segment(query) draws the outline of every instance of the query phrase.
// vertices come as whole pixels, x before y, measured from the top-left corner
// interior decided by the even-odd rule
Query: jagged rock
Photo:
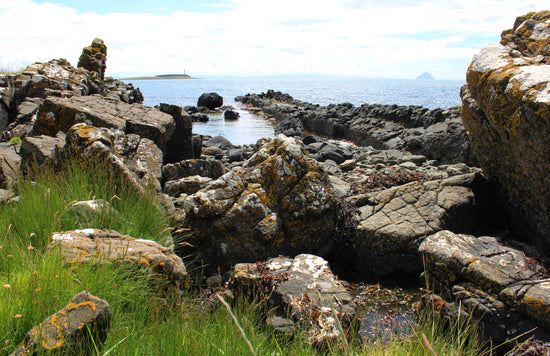
[[[160,103],[160,110],[165,113],[171,115],[175,123],[175,130],[167,145],[165,159],[165,163],[174,163],[186,159],[190,159],[194,158],[192,131],[192,117],[184,111],[182,107],[168,104]]]
[[[110,324],[111,312],[108,302],[94,296],[87,291],[81,291],[65,307],[47,318],[38,326],[32,328],[26,335],[25,339],[16,351],[11,352],[11,356],[27,356],[45,353],[70,354],[86,354],[98,351],[93,346],[99,347],[106,339]]]
[[[199,97],[197,105],[199,107],[205,107],[209,109],[210,110],[223,106],[223,99],[219,94],[215,93],[204,93]]]
[[[184,206],[188,221],[192,230],[192,244],[196,244],[211,267],[227,268],[232,264],[239,262],[254,261],[278,254],[288,255],[303,252],[319,253],[330,243],[334,227],[334,213],[335,203],[332,189],[326,175],[316,161],[309,159],[301,143],[294,139],[279,135],[263,147],[249,159],[245,163],[242,168],[232,171],[212,182],[205,188],[186,198]]]
[[[275,129],[275,135],[282,134],[291,137],[300,137],[304,136],[304,127],[301,121],[297,118],[292,117],[278,123]]]
[[[175,129],[174,118],[156,109],[138,104],[128,104],[118,101],[106,99],[99,95],[81,96],[67,98],[48,97],[41,106],[33,130],[33,136],[42,134],[53,136],[59,131],[66,132],[76,123],[87,123],[94,126],[117,129],[130,134],[135,134],[154,141],[161,149],[165,148]]]
[[[500,239],[488,236],[475,237],[470,235],[456,234],[450,231],[441,231],[426,238],[418,249],[425,257],[426,269],[430,277],[435,278],[440,286],[445,286],[452,298],[448,301],[447,314],[453,316],[462,308],[463,317],[472,313],[484,323],[486,332],[496,340],[501,342],[526,333],[530,337],[537,325],[536,336],[550,341],[550,299],[549,295],[550,285],[547,279],[539,279],[545,268],[533,257],[527,257],[523,251],[504,245]]]
[[[42,164],[47,160],[53,158],[56,153],[65,143],[66,138],[64,133],[60,132],[54,137],[43,135],[32,137],[23,137],[20,150],[21,158],[21,166],[23,170],[28,169],[30,165],[35,164],[38,166]]]
[[[185,160],[172,164],[167,164],[162,167],[162,180],[165,182],[172,181],[176,181],[182,178],[193,176],[201,176],[216,179],[225,174],[225,169],[220,161],[216,160],[192,159],[194,160]]]
[[[90,71],[98,73],[98,74],[102,81],[104,78],[106,68],[106,64],[107,48],[102,39],[96,38],[92,42],[91,46],[84,48],[80,57],[77,67],[82,67]]]
[[[307,254],[300,254],[293,259],[281,257],[270,259],[263,263],[240,263],[235,266],[233,286],[238,289],[242,288],[247,289],[251,287],[262,288],[268,293],[269,301],[279,317],[278,324],[282,324],[283,329],[295,323],[304,327],[306,340],[312,344],[323,345],[332,343],[343,337],[340,333],[334,316],[337,315],[342,326],[346,330],[350,325],[356,313],[356,307],[351,296],[343,285],[331,271],[327,261],[320,257]]]
[[[467,83],[461,90],[464,123],[477,159],[483,170],[500,188],[506,202],[507,222],[517,237],[526,240],[544,250],[546,254],[550,254],[550,125],[550,65],[550,10],[518,17],[513,28],[502,33],[501,42],[487,46],[475,56],[467,72]]]
[[[134,266],[147,269],[153,278],[160,282],[178,284],[187,279],[187,272],[184,264],[180,258],[176,256],[171,248],[167,248],[152,240],[136,239],[111,230],[86,229],[61,232],[52,234],[52,238],[49,248],[60,248],[67,264],[72,266],[84,263],[92,263],[101,264],[111,262],[127,263]]]
[[[15,150],[16,147],[7,143],[2,142],[0,145],[0,189],[8,189],[12,187],[15,183],[17,181],[21,159],[20,155]]]
[[[397,273],[414,273],[420,271],[422,267],[421,259],[418,252],[418,246],[425,237],[443,229],[452,229],[456,231],[468,231],[476,227],[478,214],[473,191],[467,186],[473,184],[476,177],[474,173],[462,176],[425,182],[414,181],[407,184],[348,198],[350,202],[358,207],[360,215],[355,238],[356,254],[354,265],[359,274],[385,276]]]

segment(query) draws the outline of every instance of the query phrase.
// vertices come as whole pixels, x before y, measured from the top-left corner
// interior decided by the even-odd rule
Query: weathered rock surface
[[[191,160],[185,160],[171,164],[164,165],[162,168],[162,177],[164,182],[172,181],[176,181],[182,178],[193,176],[198,176],[216,179],[222,176],[226,172],[222,163],[218,160],[202,159],[195,159]]]
[[[550,281],[545,278],[546,270],[535,258],[526,256],[523,251],[504,245],[498,238],[486,236],[476,237],[469,235],[456,234],[450,231],[441,231],[426,238],[418,249],[425,256],[426,268],[430,276],[436,279],[450,299],[446,311],[451,316],[457,317],[462,305],[462,316],[472,313],[484,323],[486,333],[500,343],[527,332],[532,335],[534,327],[538,326],[535,335],[548,341],[550,337],[550,293]]]
[[[98,75],[103,81],[105,76],[106,64],[107,48],[103,40],[96,38],[92,41],[91,46],[84,48],[80,57],[77,67],[82,67],[89,71],[98,73]]]
[[[16,181],[19,171],[19,167],[21,159],[19,155],[16,153],[15,146],[7,143],[0,143],[0,189],[6,189],[11,188]]]
[[[170,196],[174,197],[178,197],[182,194],[193,194],[202,189],[206,187],[212,180],[212,178],[195,175],[195,176],[184,177],[179,179],[166,182],[163,191]]]
[[[276,313],[280,318],[274,326],[278,327],[297,324],[306,329],[306,340],[311,343],[319,345],[336,341],[342,337],[337,326],[335,314],[345,331],[348,328],[356,312],[356,307],[351,296],[343,285],[331,271],[327,261],[317,256],[305,254],[300,254],[293,259],[281,257],[270,259],[263,263],[240,263],[236,265],[233,284],[237,289],[254,287],[266,290],[272,307],[276,309]],[[288,318],[292,319],[284,322]]]
[[[67,98],[48,97],[41,106],[33,130],[33,135],[45,135],[54,136],[58,131],[67,132],[69,128],[78,123],[87,123],[96,127],[103,127],[117,129],[130,134],[135,134],[154,141],[161,149],[165,148],[175,129],[175,122],[171,116],[156,109],[138,104],[131,105],[119,101],[109,100],[99,95],[92,95]]]
[[[67,264],[76,265],[83,263],[107,263],[111,262],[128,263],[140,268],[146,268],[155,279],[162,282],[179,284],[187,278],[187,272],[184,264],[180,258],[176,256],[171,248],[164,247],[155,241],[150,240],[136,239],[111,230],[83,229],[56,233],[52,234],[52,240],[48,248],[60,248],[65,258]]]
[[[18,349],[11,353],[12,356],[25,356],[45,353],[66,354],[86,354],[96,352],[94,345],[99,348],[107,336],[111,315],[111,311],[108,302],[94,296],[85,290],[75,296],[65,307],[47,318],[39,325],[31,329]]]
[[[456,231],[467,231],[476,227],[478,214],[473,192],[468,186],[475,180],[475,173],[462,176],[457,176],[441,180],[422,182],[417,181],[383,190],[351,197],[347,200],[359,208],[359,222],[355,237],[356,258],[354,264],[358,273],[367,275],[386,276],[400,272],[411,273],[420,271],[422,267],[418,247],[423,238],[440,230],[449,229]]]
[[[396,149],[409,151],[416,154],[421,154],[444,163],[455,163],[469,161],[469,142],[460,118],[460,111],[458,107],[445,110],[438,109],[430,110],[419,106],[375,105],[364,104],[356,108],[351,103],[333,104],[323,107],[295,100],[290,95],[270,90],[266,93],[236,97],[236,100],[248,105],[261,108],[265,113],[274,117],[281,122],[281,129],[294,135],[299,134],[304,129],[314,133],[332,138],[349,140],[363,146],[372,146],[377,149]]]
[[[513,28],[502,33],[501,42],[487,46],[475,56],[467,72],[467,84],[461,90],[464,120],[475,155],[484,171],[500,187],[507,204],[507,221],[518,238],[525,239],[550,253],[550,67],[550,11],[545,11],[518,17]]]
[[[51,159],[56,154],[56,150],[60,149],[64,146],[66,137],[64,133],[60,132],[54,137],[45,135],[41,135],[33,137],[24,137],[20,148],[21,164],[22,169],[25,170],[31,165],[35,164],[39,166],[49,159]]]
[[[184,205],[187,218],[192,230],[193,237],[190,243],[199,246],[204,258],[214,270],[216,266],[227,268],[234,263],[252,261],[280,254],[291,255],[304,252],[319,253],[330,242],[334,228],[334,196],[327,176],[316,162],[307,157],[302,145],[296,140],[280,135],[264,146],[244,163],[243,167],[232,171],[212,182],[205,188],[186,198]]]

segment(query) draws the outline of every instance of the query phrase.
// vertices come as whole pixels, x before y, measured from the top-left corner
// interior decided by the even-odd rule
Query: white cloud
[[[209,14],[178,11],[165,16],[149,14],[121,13],[102,15],[91,13],[80,13],[74,9],[47,4],[39,5],[29,0],[0,0],[1,43],[0,64],[5,63],[43,61],[62,56],[75,65],[82,49],[96,37],[102,38],[108,46],[107,70],[109,75],[175,73],[185,71],[196,75],[223,74],[321,73],[351,75],[371,75],[413,77],[424,71],[431,71],[436,77],[462,78],[472,57],[479,49],[479,45],[466,45],[463,41],[481,36],[497,39],[501,31],[512,26],[516,17],[530,11],[543,9],[544,1],[510,0],[465,0],[412,2],[403,0],[370,1],[358,0],[281,0],[277,1],[247,0],[234,0],[220,3],[226,11]]]

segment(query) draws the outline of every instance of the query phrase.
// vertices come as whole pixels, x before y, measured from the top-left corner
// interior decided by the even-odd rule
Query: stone
[[[285,328],[298,324],[304,326],[306,341],[315,345],[324,345],[336,342],[342,337],[347,337],[340,334],[335,317],[336,314],[344,330],[348,329],[356,313],[356,307],[351,296],[342,283],[331,271],[327,261],[320,257],[308,254],[300,254],[293,259],[283,257],[273,258],[264,262],[254,263],[238,263],[235,268],[233,287],[247,289],[251,287],[262,288],[268,296],[269,302],[278,317],[282,317],[278,324],[286,332]]]
[[[232,143],[229,140],[222,136],[216,136],[212,138],[203,143],[205,147],[216,147],[222,149],[224,149],[234,147]]]
[[[209,147],[205,147],[202,152],[202,155],[207,156],[213,156],[215,157],[220,156],[223,154],[223,150],[221,148],[213,146]]]
[[[335,200],[328,178],[316,161],[309,159],[300,141],[280,135],[264,145],[238,169],[229,172],[198,192],[187,197],[184,206],[187,219],[192,232],[191,244],[196,245],[213,270],[218,266],[224,270],[235,263],[260,260],[278,254],[290,255],[302,252],[319,253],[330,243],[335,223]]]
[[[234,121],[239,119],[240,115],[239,113],[233,110],[226,110],[224,113],[224,119],[230,121]]]
[[[550,254],[550,156],[550,93],[550,49],[548,45],[550,26],[550,11],[541,11],[518,17],[512,29],[502,32],[500,43],[488,45],[475,56],[467,72],[466,83],[461,90],[464,123],[476,158],[484,172],[497,185],[505,201],[506,222],[516,237],[535,245],[546,254]]]
[[[111,310],[108,302],[92,295],[87,291],[82,291],[75,296],[65,307],[47,318],[39,325],[31,329],[18,349],[11,353],[12,356],[36,355],[38,353],[75,354],[87,354],[98,351],[93,346],[100,347],[106,339],[108,333],[111,316]]]
[[[9,144],[5,142],[0,142],[0,189],[9,189],[13,187],[16,182],[18,177],[21,158],[19,154],[15,151],[15,146]]]
[[[223,106],[223,99],[219,94],[215,93],[203,93],[199,98],[197,104],[198,107],[205,107],[211,110],[218,108],[222,106]]]
[[[136,134],[141,137],[150,139],[161,149],[165,148],[175,129],[174,118],[156,109],[138,104],[127,104],[123,102],[106,99],[99,95],[91,95],[89,96],[79,96],[67,98],[48,97],[40,107],[32,134],[54,136],[60,131],[67,133],[68,129],[78,123],[86,123],[93,126],[117,129],[129,134]]]
[[[85,263],[103,264],[112,262],[127,263],[141,269],[146,268],[152,277],[162,286],[169,284],[178,285],[186,280],[188,275],[184,264],[171,248],[167,248],[152,240],[136,239],[112,230],[102,230],[89,228],[85,229],[52,233],[51,242],[48,247],[52,249],[59,248],[67,264],[73,266]]]
[[[90,71],[98,73],[98,75],[103,81],[105,76],[106,64],[107,48],[103,40],[96,38],[92,41],[91,46],[84,48],[80,57],[77,67],[82,67]]]
[[[162,180],[165,182],[178,180],[185,177],[196,176],[206,177],[216,179],[226,173],[224,167],[221,162],[217,160],[197,159],[185,160],[172,164],[167,164],[162,167]]]
[[[398,273],[416,273],[422,269],[421,259],[417,248],[423,239],[439,230],[468,231],[476,227],[478,214],[473,192],[467,185],[473,182],[475,175],[471,174],[461,180],[439,180],[424,182],[413,181],[407,184],[348,198],[347,200],[358,207],[360,214],[355,240],[356,258],[354,262],[355,269],[362,275],[383,277]]]
[[[212,178],[195,175],[195,176],[184,177],[177,180],[171,181],[166,182],[164,186],[163,192],[173,197],[178,197],[182,194],[193,194],[202,189],[206,187],[208,183],[212,182]]]
[[[53,158],[57,150],[61,149],[65,143],[65,134],[60,133],[54,137],[43,135],[32,137],[23,137],[20,150],[21,160],[21,166],[24,171],[34,164],[38,167],[49,159]]]
[[[170,115],[174,119],[175,125],[175,129],[173,134],[167,143],[166,152],[164,160],[164,163],[174,163],[186,159],[190,159],[194,158],[192,128],[192,117],[179,106],[161,103],[159,107],[161,111]]]

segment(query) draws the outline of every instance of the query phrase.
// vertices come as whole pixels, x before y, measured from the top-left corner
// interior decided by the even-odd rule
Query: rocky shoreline
[[[106,248],[89,241],[122,241],[146,252],[131,260],[145,265],[175,285],[189,277],[179,256],[193,255],[218,283],[225,278],[234,293],[252,286],[270,289],[270,301],[280,312],[273,325],[307,324],[308,340],[321,344],[340,337],[334,315],[347,326],[357,311],[357,304],[333,271],[359,281],[375,281],[390,277],[418,279],[422,272],[436,294],[425,295],[422,303],[451,319],[472,314],[482,322],[484,335],[498,343],[533,336],[550,342],[550,307],[548,254],[538,253],[536,246],[546,246],[544,224],[549,218],[544,187],[538,191],[540,212],[531,215],[533,190],[548,178],[547,129],[541,129],[549,119],[549,81],[543,78],[531,89],[532,77],[517,75],[519,70],[548,73],[548,37],[535,43],[528,34],[548,27],[549,12],[543,12],[518,18],[513,30],[503,32],[502,48],[495,49],[506,71],[511,64],[520,66],[512,75],[513,90],[531,93],[515,103],[514,123],[504,125],[504,142],[496,141],[491,119],[503,126],[498,109],[485,102],[484,90],[493,93],[489,81],[478,83],[483,71],[500,86],[497,64],[483,61],[495,55],[481,51],[468,71],[468,84],[462,89],[463,109],[429,110],[419,107],[337,104],[324,107],[301,102],[279,92],[243,96],[236,99],[279,120],[275,139],[264,139],[249,145],[235,146],[223,138],[192,135],[192,117],[184,108],[164,103],[155,108],[143,106],[140,90],[105,76],[106,47],[100,39],[84,50],[82,64],[76,69],[63,59],[31,65],[22,73],[0,77],[0,132],[0,198],[9,205],[20,171],[25,171],[29,164],[55,166],[69,158],[100,158],[130,185],[141,191],[154,189],[176,229],[165,246],[94,228],[52,235],[52,244],[60,244],[69,259],[73,250],[104,254],[110,259],[121,258]],[[507,145],[531,149],[527,167],[505,158],[518,152],[494,152]],[[507,218],[519,209],[525,229],[517,229],[516,221]],[[532,122],[542,135],[527,145],[522,144],[533,135]],[[105,209],[105,203],[80,204],[92,209]],[[530,236],[518,235],[515,231],[530,231]],[[529,194],[515,194],[510,187]],[[520,168],[529,169],[518,177]],[[533,53],[535,44],[543,49]],[[186,241],[174,246],[173,241]]]

